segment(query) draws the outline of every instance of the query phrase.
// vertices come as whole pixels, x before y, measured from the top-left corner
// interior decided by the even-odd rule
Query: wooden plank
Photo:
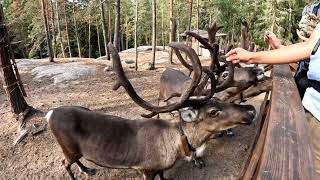
[[[259,124],[258,132],[255,138],[255,141],[252,148],[251,149],[250,158],[245,167],[240,177],[240,179],[244,180],[248,180],[252,179],[253,176],[262,153],[264,146],[265,139],[268,123],[270,111],[270,104],[268,104],[269,95],[268,91],[265,96],[265,98],[261,106],[260,111],[258,118]]]
[[[256,174],[257,179],[275,180],[279,180],[283,179],[287,180],[295,179],[308,180],[312,180],[314,172],[313,157],[308,124],[307,123],[305,115],[294,80],[292,76],[288,65],[274,65],[273,79],[274,78],[271,102],[270,116],[264,148]]]

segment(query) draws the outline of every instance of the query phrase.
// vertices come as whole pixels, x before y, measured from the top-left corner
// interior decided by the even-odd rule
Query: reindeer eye
[[[229,72],[224,72],[222,75],[223,80],[224,79],[228,79],[227,78],[229,74]]]
[[[212,110],[211,110],[209,114],[211,118],[212,117],[217,117],[218,116],[220,111],[218,109],[214,109]]]

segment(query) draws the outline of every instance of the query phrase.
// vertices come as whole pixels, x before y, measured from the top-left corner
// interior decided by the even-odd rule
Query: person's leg
[[[308,112],[306,114],[310,128],[311,141],[312,141],[314,153],[315,172],[315,177],[314,179],[320,180],[320,121],[317,120],[313,115]]]

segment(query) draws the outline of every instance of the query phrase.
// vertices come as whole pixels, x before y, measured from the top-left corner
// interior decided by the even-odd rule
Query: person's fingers
[[[240,62],[240,60],[235,60],[231,62],[234,64],[239,64]]]
[[[237,52],[237,48],[235,49],[233,49],[229,51],[226,55],[226,57],[230,57],[229,56],[236,53]]]
[[[237,55],[238,54],[233,54],[229,56],[225,59],[228,61],[232,61],[237,60],[239,59]]]

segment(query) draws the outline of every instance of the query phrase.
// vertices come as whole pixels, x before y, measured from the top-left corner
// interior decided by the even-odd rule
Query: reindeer
[[[215,36],[217,32],[221,28],[214,23],[213,25],[206,25],[206,29],[208,33],[208,41],[206,40],[196,33],[188,31],[184,33],[189,36],[193,37],[199,41],[203,47],[209,50],[211,59],[211,63],[208,67],[203,67],[203,71],[211,71],[215,73],[218,77],[218,85],[216,90],[217,94],[214,96],[224,101],[232,98],[237,101],[234,97],[239,97],[241,101],[245,101],[241,92],[245,90],[251,86],[257,83],[265,78],[263,69],[257,66],[253,67],[246,67],[242,68],[239,64],[235,69],[232,63],[228,62],[223,58],[218,59],[219,53],[219,45],[215,43]],[[179,71],[174,69],[168,68],[164,71],[160,79],[160,88],[158,100],[158,104],[162,102],[170,103],[170,99],[181,96],[182,92],[188,85],[191,80],[190,75],[193,70],[192,66],[187,63],[182,56],[180,52],[177,48],[173,48],[176,54],[178,59],[184,67],[185,66],[190,72],[188,76]],[[201,82],[197,88],[194,92],[194,95],[204,95],[208,93],[208,90],[205,90],[205,88],[209,79],[208,75],[203,78]],[[228,130],[226,135],[232,136],[234,135],[232,131]],[[219,62],[223,62],[225,64],[221,67]],[[228,47],[229,51],[233,46]],[[240,96],[235,95],[240,94]]]
[[[216,92],[220,92],[217,97],[223,100],[246,89],[264,78],[264,72],[262,68],[258,67],[246,67],[242,68],[239,64],[238,67],[240,68],[234,68],[232,63],[228,62],[223,58],[218,58],[219,54],[219,45],[215,43],[215,36],[217,31],[221,28],[214,23],[213,25],[207,25],[206,28],[209,37],[208,41],[203,38],[199,35],[193,32],[188,31],[184,34],[193,37],[199,41],[203,47],[209,50],[211,59],[211,63],[208,67],[203,67],[203,71],[212,71],[218,78],[218,84]],[[178,59],[184,67],[185,66],[190,72],[188,76],[179,71],[174,69],[168,68],[164,71],[160,79],[160,90],[158,100],[158,102],[168,102],[171,98],[175,97],[179,97],[185,88],[191,80],[190,75],[193,70],[192,66],[186,62],[177,48],[173,48],[176,54]],[[200,84],[195,91],[193,95],[204,95],[208,93],[205,88],[209,79],[207,74],[202,80]],[[225,64],[222,66],[220,65],[220,61]]]
[[[187,158],[191,156],[191,149],[195,149],[198,155],[202,153],[211,135],[229,128],[235,127],[242,124],[247,125],[253,121],[255,114],[255,110],[253,106],[249,105],[241,105],[225,103],[212,98],[215,88],[211,89],[211,93],[207,96],[190,98],[201,80],[202,71],[200,62],[194,50],[182,44],[174,43],[170,44],[171,47],[180,49],[186,53],[191,60],[194,70],[194,74],[192,80],[187,88],[182,94],[178,102],[164,106],[156,106],[147,102],[137,95],[133,87],[125,75],[118,53],[114,46],[109,43],[108,47],[112,55],[113,67],[118,79],[113,89],[116,90],[122,86],[135,103],[154,114],[169,112],[177,110],[181,111],[181,122],[172,122],[160,119],[142,119],[132,120],[110,115],[94,112],[82,107],[71,106],[67,107],[59,107],[48,112],[46,116],[51,130],[63,151],[65,158],[64,162],[65,168],[72,179],[76,179],[70,168],[72,164],[76,163],[81,171],[90,175],[95,174],[96,170],[85,167],[79,160],[81,158],[91,161],[100,166],[111,168],[127,168],[139,170],[143,173],[145,180],[154,179],[158,173],[161,179],[164,179],[163,171],[172,167],[178,159]],[[216,82],[213,77],[212,82]],[[211,83],[213,87],[215,83]]]

